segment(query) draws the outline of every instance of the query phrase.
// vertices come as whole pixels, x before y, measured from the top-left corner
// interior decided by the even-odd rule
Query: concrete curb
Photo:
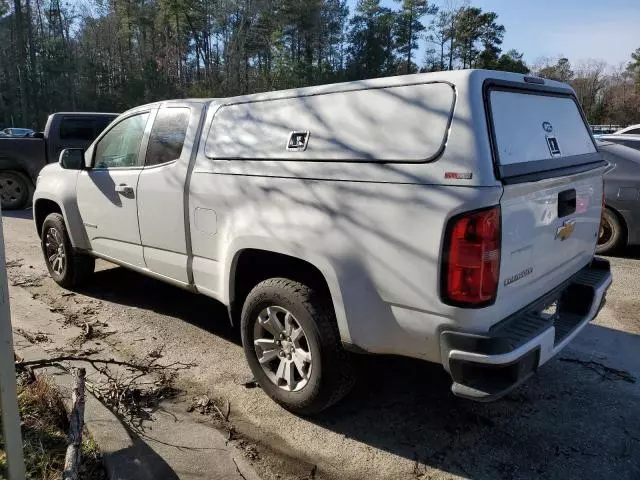
[[[207,478],[214,479],[261,480],[240,450],[228,444],[222,434],[210,426],[196,421],[184,412],[184,408],[170,402],[163,403],[160,410],[154,414],[154,420],[145,424],[145,431],[154,432],[143,437],[131,431],[117,416],[90,393],[86,391],[85,426],[103,454],[103,461],[109,480],[195,479]],[[51,313],[46,305],[32,298],[27,291],[19,287],[10,287],[11,305],[16,352],[27,361],[52,358],[40,345],[29,344],[15,329],[19,328],[45,332],[58,329],[56,334],[60,334],[59,325],[61,321],[58,315]],[[74,377],[59,367],[38,368],[36,373],[46,372],[65,395],[65,404],[70,408],[69,396],[74,384]],[[77,327],[70,327],[64,337],[75,336]]]

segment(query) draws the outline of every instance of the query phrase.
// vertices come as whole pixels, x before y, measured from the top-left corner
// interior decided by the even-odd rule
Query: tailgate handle
[[[576,209],[576,191],[577,190],[573,189],[563,191],[558,194],[558,218],[562,218],[575,213]]]

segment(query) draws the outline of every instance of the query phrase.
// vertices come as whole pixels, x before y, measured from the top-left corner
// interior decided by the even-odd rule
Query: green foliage
[[[403,58],[405,67],[403,73],[414,73],[418,70],[412,65],[412,54],[418,47],[418,41],[426,28],[422,21],[423,17],[427,15],[434,15],[437,11],[437,7],[429,5],[428,0],[393,0],[401,4],[401,9],[396,15],[394,29],[396,48],[397,53]]]
[[[567,58],[562,57],[558,59],[557,63],[553,65],[548,65],[539,70],[538,74],[542,77],[563,82],[568,82],[574,77],[574,73],[571,68],[571,64]]]
[[[523,59],[523,54],[513,49],[499,56],[495,64],[488,68],[504,71],[527,74],[531,72]]]
[[[67,4],[34,0],[0,0],[0,126],[43,127],[49,113],[62,110],[121,111],[146,102],[187,96],[221,97],[254,92],[426,71],[465,68],[484,68],[525,73],[529,71],[521,53],[515,51],[501,52],[505,28],[499,23],[497,14],[471,5],[447,8],[447,2],[439,9],[430,0],[396,0],[392,3],[379,0],[359,0],[352,13],[344,0],[87,0],[84,8]],[[565,81],[572,78],[570,64],[561,60],[556,64],[547,66],[541,74]],[[640,78],[640,49],[629,66],[630,75]],[[425,58],[417,58],[417,51],[426,51]]]
[[[462,68],[494,68],[500,54],[505,28],[497,23],[497,14],[493,12],[483,12],[480,8],[470,7],[462,7],[456,16],[456,45],[458,56],[462,63]]]
[[[349,78],[354,79],[372,78],[393,74],[395,67],[393,31],[397,13],[380,5],[380,0],[360,0],[354,15],[351,20],[348,35],[348,61],[347,68]]]

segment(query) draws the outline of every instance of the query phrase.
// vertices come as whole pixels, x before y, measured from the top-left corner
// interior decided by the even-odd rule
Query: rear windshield
[[[490,95],[490,104],[494,130],[494,140],[499,164],[503,166],[543,160],[557,159],[596,152],[596,148],[575,100],[569,96],[555,96],[532,92],[500,90],[491,90]]]

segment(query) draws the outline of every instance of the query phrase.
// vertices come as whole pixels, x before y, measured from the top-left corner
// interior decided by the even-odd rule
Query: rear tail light
[[[501,233],[500,207],[496,206],[486,209],[465,213],[450,220],[446,231],[444,249],[444,258],[441,283],[443,301],[448,304],[465,307],[480,307],[492,304],[495,300],[498,286],[500,263]]]

